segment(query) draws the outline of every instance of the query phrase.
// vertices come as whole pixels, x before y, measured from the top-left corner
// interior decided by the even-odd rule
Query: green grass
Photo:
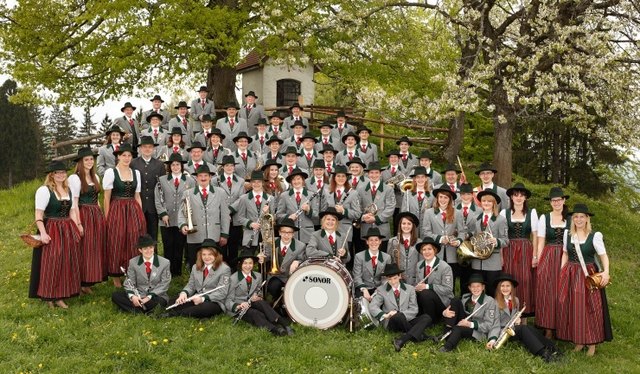
[[[636,248],[640,240],[640,218],[622,208],[592,201],[571,191],[570,206],[577,202],[587,202],[596,214],[593,220],[594,228],[603,232],[611,260],[613,283],[608,289],[615,341],[599,346],[595,357],[589,359],[582,353],[568,352],[562,363],[546,364],[512,342],[498,352],[486,352],[481,344],[464,341],[455,353],[445,354],[437,352],[438,346],[432,343],[408,344],[400,354],[394,352],[390,341],[394,335],[381,330],[350,333],[339,327],[324,332],[296,326],[296,336],[280,338],[242,323],[234,327],[227,316],[203,321],[183,318],[161,319],[129,315],[117,311],[110,301],[111,283],[95,286],[95,294],[69,300],[69,310],[49,309],[42,302],[27,298],[31,252],[17,237],[33,219],[34,193],[40,182],[31,182],[7,191],[0,191],[0,234],[3,239],[0,243],[0,287],[2,294],[0,305],[0,373],[79,371],[85,373],[201,372],[208,369],[224,372],[253,371],[263,373],[313,372],[322,373],[374,372],[422,373],[431,372],[501,373],[524,372],[547,373],[605,373],[640,372],[640,318],[639,305],[640,283]],[[548,206],[541,197],[548,193],[549,186],[530,186],[534,192],[533,205],[544,212]],[[170,293],[175,294],[186,280],[174,279]],[[562,349],[570,351],[571,344],[559,343]]]

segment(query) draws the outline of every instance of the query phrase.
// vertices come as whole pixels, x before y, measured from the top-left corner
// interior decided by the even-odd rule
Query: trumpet
[[[184,213],[187,219],[187,232],[189,233],[193,233],[197,232],[197,228],[196,230],[193,223],[192,214],[193,214],[189,196],[186,196],[184,200],[185,205],[184,206]]]
[[[515,313],[511,318],[507,324],[501,331],[493,347],[493,350],[498,350],[510,337],[515,335],[514,327],[516,323],[523,313],[526,308],[526,303],[522,309]]]

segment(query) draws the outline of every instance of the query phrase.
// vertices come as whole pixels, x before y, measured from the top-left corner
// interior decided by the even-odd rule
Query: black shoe
[[[286,330],[282,327],[281,326],[277,326],[271,330],[271,333],[275,336],[286,336],[287,334]]]
[[[294,331],[291,326],[285,326],[284,328],[288,336],[292,336],[294,335]]]
[[[445,346],[441,347],[439,350],[439,352],[443,352],[444,353],[452,351],[453,350]]]
[[[157,318],[167,318],[174,317],[174,314],[167,312],[163,312],[165,313],[162,313],[158,315],[157,314]]]
[[[393,342],[392,342],[396,352],[400,352],[403,346],[404,346],[404,342],[403,340],[398,338],[399,339],[394,339]]]
[[[561,359],[561,353],[556,349],[544,348],[539,356],[547,363],[555,362]]]

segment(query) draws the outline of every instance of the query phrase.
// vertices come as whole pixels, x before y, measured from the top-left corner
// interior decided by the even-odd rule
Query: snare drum
[[[301,264],[294,273],[290,275],[284,290],[284,300],[287,312],[292,319],[301,325],[314,327],[320,329],[327,329],[339,323],[348,309],[353,280],[345,266],[338,260],[331,258],[311,258]]]

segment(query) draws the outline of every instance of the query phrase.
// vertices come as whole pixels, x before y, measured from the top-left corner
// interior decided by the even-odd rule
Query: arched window
[[[282,79],[277,81],[277,106],[290,106],[297,102],[298,102],[298,98],[301,94],[301,82],[297,80],[291,79]]]

